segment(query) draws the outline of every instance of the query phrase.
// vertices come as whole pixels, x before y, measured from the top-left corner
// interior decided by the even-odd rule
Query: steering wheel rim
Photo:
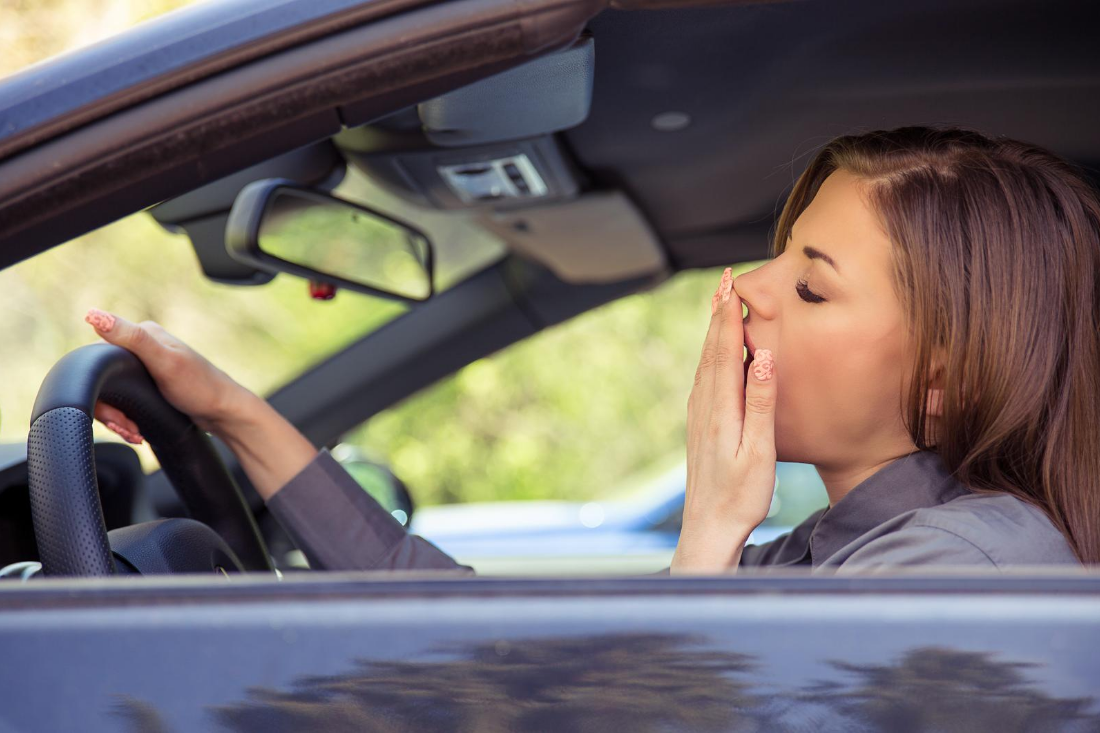
[[[107,535],[98,489],[93,450],[92,427],[95,403],[100,400],[125,412],[139,427],[191,517],[211,527],[234,552],[245,570],[274,572],[267,549],[241,491],[205,432],[163,398],[142,362],[128,350],[109,344],[94,344],[76,349],[59,360],[46,376],[35,401],[28,438],[28,461],[31,513],[44,576],[110,576],[117,572]]]

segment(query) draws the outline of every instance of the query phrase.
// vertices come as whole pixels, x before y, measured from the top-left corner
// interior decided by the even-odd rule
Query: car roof
[[[559,135],[594,187],[624,190],[654,228],[674,270],[758,259],[767,255],[768,232],[785,194],[815,148],[837,134],[909,124],[957,124],[1035,142],[1088,167],[1100,161],[1100,58],[1093,35],[1100,22],[1100,5],[1086,0],[1060,0],[1039,4],[1021,0],[925,0],[920,3],[884,3],[879,0],[849,0],[845,2],[652,2],[636,0],[578,2],[572,10],[593,15],[585,27],[596,47],[594,94],[588,118]],[[331,34],[350,25],[429,3],[425,0],[358,2],[351,0],[234,0],[189,7],[93,47],[28,69],[0,84],[0,172],[17,150],[117,108],[243,63],[249,54],[273,54],[302,43],[310,34]],[[74,229],[53,228],[18,241],[22,249],[53,246],[47,235],[72,236]],[[681,123],[660,131],[662,114]],[[27,255],[2,253],[2,265]],[[448,6],[475,5],[479,0],[461,0]]]
[[[647,11],[606,10],[588,23],[597,47],[593,101],[588,120],[563,134],[573,152],[597,184],[626,188],[661,234],[676,267],[706,266],[766,256],[767,233],[789,187],[814,150],[836,135],[916,124],[956,124],[1037,143],[1084,165],[1100,164],[1100,54],[1095,37],[1100,21],[1100,4],[1075,0],[1038,3],[1015,0],[923,0],[919,2],[850,1],[750,3]],[[660,115],[687,114],[687,126],[666,133],[654,128]]]

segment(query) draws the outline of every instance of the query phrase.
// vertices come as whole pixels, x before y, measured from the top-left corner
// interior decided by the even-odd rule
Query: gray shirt
[[[1040,509],[1005,493],[974,493],[953,478],[934,451],[917,451],[891,462],[854,488],[835,505],[815,512],[790,532],[768,543],[745,546],[739,566],[760,569],[805,566],[806,571],[863,572],[907,566],[964,566],[989,569],[1054,563],[1079,564],[1065,539]],[[330,570],[446,570],[472,575],[472,568],[460,564],[425,539],[410,534],[357,483],[325,449],[266,503],[306,556],[312,568]]]

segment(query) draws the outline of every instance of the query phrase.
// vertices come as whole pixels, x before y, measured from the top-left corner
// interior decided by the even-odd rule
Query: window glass
[[[5,327],[0,333],[0,348],[4,354],[5,387],[0,391],[0,442],[25,441],[34,398],[48,370],[62,355],[79,346],[101,341],[82,319],[88,308],[99,307],[135,321],[154,320],[200,352],[242,384],[263,396],[312,366],[405,312],[408,307],[392,300],[342,290],[330,301],[311,299],[307,280],[281,274],[260,287],[213,283],[202,274],[188,236],[167,232],[145,213],[126,218],[0,272],[0,305],[5,315]],[[436,247],[436,289],[444,290],[503,256],[506,248],[497,238],[474,229],[464,215],[452,216],[411,206],[371,184],[352,168],[334,194],[407,220],[427,232]],[[156,465],[150,449],[141,447],[146,467]],[[114,439],[114,434],[97,424],[95,437]]]

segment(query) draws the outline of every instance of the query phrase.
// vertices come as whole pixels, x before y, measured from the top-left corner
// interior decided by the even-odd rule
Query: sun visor
[[[438,146],[461,146],[528,138],[574,127],[585,120],[590,110],[594,69],[594,38],[583,36],[567,50],[547,55],[499,74],[419,104],[417,109],[426,137]]]

